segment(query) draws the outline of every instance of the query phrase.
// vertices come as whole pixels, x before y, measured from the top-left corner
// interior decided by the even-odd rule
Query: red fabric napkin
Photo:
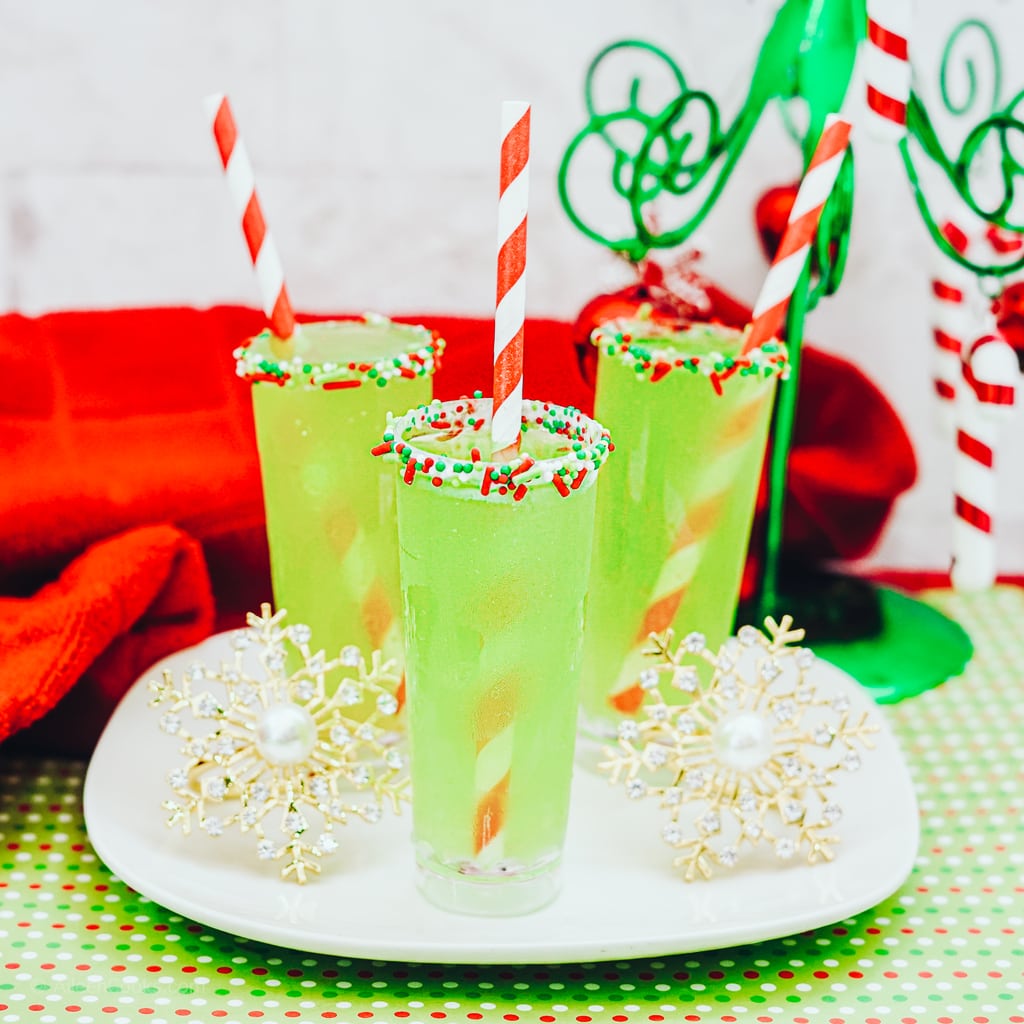
[[[74,686],[73,695],[36,729],[32,744],[77,753],[89,751],[126,685],[162,656],[195,643],[210,633],[213,623],[213,601],[200,544],[170,525],[137,528],[93,545],[53,581],[28,598],[0,597],[0,738],[30,725],[52,710]]]

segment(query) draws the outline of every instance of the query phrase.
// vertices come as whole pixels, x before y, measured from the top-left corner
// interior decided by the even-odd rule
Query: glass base
[[[431,903],[446,911],[475,916],[517,916],[537,911],[554,900],[560,891],[560,865],[556,862],[545,866],[542,872],[522,876],[508,875],[488,878],[457,875],[450,872],[440,873],[421,863],[418,866],[418,888]]]

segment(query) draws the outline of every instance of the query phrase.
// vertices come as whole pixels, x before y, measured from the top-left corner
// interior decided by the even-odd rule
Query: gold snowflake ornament
[[[399,705],[395,692],[400,680],[393,662],[382,663],[380,651],[373,651],[369,667],[358,647],[347,647],[329,661],[323,651],[310,652],[310,628],[299,624],[283,626],[284,610],[272,615],[264,603],[260,615],[248,614],[248,627],[232,635],[233,659],[213,668],[198,662],[189,665],[178,685],[169,671],[150,683],[151,705],[161,710],[160,728],[180,741],[184,762],[167,775],[174,796],[163,803],[169,823],[189,835],[194,824],[212,838],[235,826],[254,835],[259,859],[283,861],[281,876],[304,884],[309,873],[320,872],[319,860],[339,847],[334,828],[354,817],[373,823],[380,819],[386,805],[397,813],[409,787],[404,755],[389,742]]]
[[[809,864],[832,859],[838,836],[831,830],[843,814],[831,791],[841,774],[859,769],[862,749],[873,746],[870,737],[877,729],[866,712],[854,717],[846,695],[824,696],[808,677],[816,658],[809,649],[793,646],[804,638],[804,629],[792,630],[788,615],[779,623],[765,619],[766,632],[746,625],[715,654],[706,648],[703,635],[690,633],[673,652],[671,630],[662,637],[652,634],[653,648],[645,652],[659,659],[639,677],[647,693],[642,719],[621,724],[617,748],[606,748],[607,760],[600,765],[614,784],[623,784],[630,799],[655,797],[670,814],[661,836],[681,854],[673,860],[687,881],[711,877],[714,865],[731,868],[739,862],[745,847],[770,846],[779,860],[788,860],[805,848]],[[681,692],[684,704],[666,704],[658,685],[668,685]],[[710,682],[703,684],[696,664],[702,661],[711,667]]]

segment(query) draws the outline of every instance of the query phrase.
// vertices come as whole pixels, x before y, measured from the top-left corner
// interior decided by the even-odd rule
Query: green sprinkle
[[[384,387],[387,383],[387,378],[381,377],[377,379],[376,383],[378,387]]]
[[[375,367],[371,367],[367,372],[367,376],[371,378],[378,376],[378,371]]]
[[[476,390],[473,394],[474,398],[478,399],[483,397],[483,394],[481,390]]]
[[[442,461],[435,462],[435,467],[438,472],[442,472],[446,469],[446,464]]]

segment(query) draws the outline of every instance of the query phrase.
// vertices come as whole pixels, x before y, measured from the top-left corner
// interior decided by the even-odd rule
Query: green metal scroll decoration
[[[946,179],[966,208],[991,225],[1015,233],[1024,232],[1024,193],[1024,184],[1024,126],[1017,111],[1024,106],[1024,90],[1020,90],[1007,102],[1001,104],[1002,66],[996,36],[986,24],[972,17],[957,26],[946,43],[940,68],[940,93],[947,112],[960,120],[976,116],[980,106],[986,108],[983,116],[965,135],[957,153],[951,155],[944,147],[920,96],[912,91],[907,110],[907,135],[900,143],[901,154],[919,212],[932,240],[945,256],[974,273],[979,279],[990,278],[1001,279],[1024,269],[1024,253],[1005,262],[979,261],[976,254],[959,252],[945,237],[930,203],[915,158],[915,141],[923,154]],[[951,78],[958,66],[954,55],[958,45],[970,33],[983,41],[991,63],[991,97],[982,97],[978,83],[978,67],[969,55],[961,63],[966,79],[965,95],[959,100],[953,94]],[[981,195],[978,188],[979,168],[986,160],[996,171],[996,184],[991,195]]]

